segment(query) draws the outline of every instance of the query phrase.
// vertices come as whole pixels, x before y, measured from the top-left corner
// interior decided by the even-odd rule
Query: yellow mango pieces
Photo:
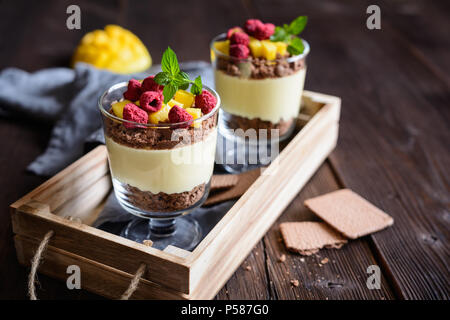
[[[133,103],[130,101],[125,99],[125,100],[112,104],[112,110],[115,116],[116,115],[118,117],[123,119],[123,110],[125,105],[129,103]]]
[[[182,108],[183,108],[184,104],[179,102],[180,101],[173,100],[175,99],[171,99],[167,104],[171,107],[175,106],[176,105]]]
[[[144,45],[137,36],[128,30],[116,25],[107,25],[104,30],[95,30],[86,34],[81,40],[73,55],[72,64],[79,62],[83,62],[91,64],[98,68],[105,69],[118,73],[124,73],[124,74],[144,71],[150,67],[152,63],[151,56]]]
[[[250,38],[249,45],[250,50],[253,57],[258,58],[263,56],[262,47],[261,41],[258,40],[254,38]]]
[[[215,49],[222,53],[226,55],[230,55],[229,54],[230,41],[228,40],[224,40],[226,41],[218,41],[214,42],[214,45]]]
[[[193,105],[195,98],[195,96],[191,93],[187,91],[183,90],[178,90],[175,94],[174,98],[172,99],[184,105],[180,107],[189,108]]]
[[[275,44],[277,53],[283,56],[286,54],[287,50],[287,43],[283,42],[272,42]]]
[[[192,116],[194,120],[200,118],[202,115],[201,109],[197,108],[186,108],[185,110]],[[195,127],[193,128],[197,128],[201,127],[201,121],[198,121],[191,124],[191,126]]]
[[[171,108],[169,105],[163,104],[162,108],[159,110],[155,112],[151,113],[149,113],[149,122],[153,124],[163,123],[164,122],[168,122],[169,118],[168,117],[169,112]]]
[[[272,60],[276,59],[277,50],[277,46],[272,42],[268,40],[263,40],[262,42],[261,40],[262,51],[262,55],[268,60]]]

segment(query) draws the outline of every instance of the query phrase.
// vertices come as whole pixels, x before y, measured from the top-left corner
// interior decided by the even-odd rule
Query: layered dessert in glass
[[[177,242],[175,238],[185,233],[199,232],[198,225],[188,219],[174,219],[193,210],[205,201],[209,191],[209,183],[213,172],[217,133],[217,118],[220,101],[215,91],[205,86],[189,91],[179,88],[172,89],[168,91],[151,76],[141,81],[132,79],[128,82],[116,84],[104,93],[100,99],[100,109],[103,116],[104,132],[115,195],[122,207],[127,211],[141,218],[146,218],[151,220],[137,219],[128,226],[123,235],[136,241],[153,240],[154,246],[163,248],[169,244],[188,249],[192,247],[194,240],[190,239]]]
[[[226,33],[219,35],[213,39],[210,46],[212,63],[214,68],[215,88],[221,96],[222,106],[220,125],[220,132],[230,136],[229,130],[241,129],[245,132],[250,129],[254,129],[254,133],[257,139],[263,134],[266,139],[279,141],[287,138],[293,132],[300,107],[306,72],[306,66],[305,59],[309,52],[309,44],[297,36],[303,29],[306,23],[306,17],[302,16],[294,20],[291,24],[277,27],[270,23],[264,23],[260,20],[250,19],[241,27],[233,27]]]

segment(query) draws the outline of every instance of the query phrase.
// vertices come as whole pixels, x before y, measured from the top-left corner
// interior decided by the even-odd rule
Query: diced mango
[[[174,100],[183,104],[184,108],[190,108],[194,102],[195,96],[191,93],[187,91],[183,90],[179,90],[175,93]]]
[[[262,56],[263,55],[262,50],[262,46],[261,41],[258,40],[254,38],[251,38],[249,44],[250,50],[253,57],[258,58]]]
[[[226,55],[230,55],[229,54],[230,41],[228,40],[224,40],[226,41],[218,41],[214,42],[214,45],[215,49]]]
[[[164,122],[168,122],[169,118],[168,117],[169,112],[171,108],[169,105],[164,104],[161,109],[155,112],[151,113],[149,113],[149,122],[153,124],[163,123]]]
[[[261,40],[262,49],[262,53],[264,57],[268,60],[272,60],[276,59],[277,47],[274,43],[268,40],[263,40],[262,42]]]
[[[167,103],[170,107],[174,107],[172,106],[176,105],[180,107],[183,108],[184,104],[179,102],[180,101],[177,101],[173,99],[172,99]]]
[[[276,50],[278,54],[281,54],[279,55],[284,56],[286,54],[287,50],[287,45],[288,47],[287,43],[283,42],[279,41],[281,42],[274,42],[274,43],[276,46],[277,50]]]
[[[140,102],[138,99],[135,103],[134,101],[134,104],[140,107]]]
[[[185,110],[192,116],[194,120],[200,118],[202,115],[201,109],[197,108],[186,108]],[[201,121],[198,121],[191,124],[194,128],[199,128],[201,125]]]
[[[125,100],[112,104],[112,108],[114,115],[115,115],[120,118],[123,118],[123,110],[125,105],[129,103],[131,103],[131,101],[125,99]]]

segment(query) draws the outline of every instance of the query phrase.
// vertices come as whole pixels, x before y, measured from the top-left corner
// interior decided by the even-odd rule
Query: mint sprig
[[[186,73],[180,70],[178,60],[176,55],[174,51],[169,47],[168,47],[163,54],[162,58],[161,65],[162,72],[155,75],[154,81],[159,84],[164,86],[163,92],[164,100],[164,104],[170,101],[179,89],[187,90],[190,84],[191,85],[190,92],[195,95],[201,94],[202,90],[202,83],[201,78],[199,75],[193,82]]]
[[[304,29],[307,23],[307,16],[299,16],[290,23],[289,25],[285,24],[282,26],[276,26],[274,34],[270,38],[271,41],[276,42],[284,42],[288,44],[287,51],[292,55],[298,55],[304,52],[304,45],[302,40],[298,36]]]

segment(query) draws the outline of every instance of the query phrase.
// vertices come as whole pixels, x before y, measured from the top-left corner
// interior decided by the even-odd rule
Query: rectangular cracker
[[[280,224],[280,230],[286,246],[288,250],[297,252],[303,255],[310,255],[315,253],[324,247],[331,248],[339,248],[348,241],[343,236],[323,222],[312,222],[306,221],[304,222],[288,222]]]
[[[393,224],[393,218],[354,192],[348,189],[343,189],[320,196],[306,200],[305,205],[328,224],[348,238],[354,239],[383,229]]]

